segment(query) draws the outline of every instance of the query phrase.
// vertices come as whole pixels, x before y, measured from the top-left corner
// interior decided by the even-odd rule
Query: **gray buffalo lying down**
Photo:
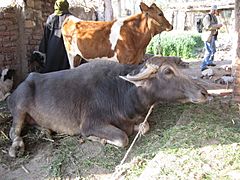
[[[206,101],[208,95],[206,90],[181,73],[173,61],[167,61],[167,58],[163,59],[159,58],[152,61],[150,59],[140,65],[131,65],[121,64],[111,61],[100,60],[84,64],[75,69],[67,70],[44,74],[32,73],[17,88],[8,99],[8,105],[13,117],[13,124],[9,133],[10,137],[13,142],[9,152],[10,156],[15,157],[17,149],[24,150],[24,144],[21,136],[21,132],[24,122],[30,117],[37,125],[55,132],[64,133],[70,135],[80,135],[84,137],[93,136],[103,139],[108,143],[124,148],[128,143],[128,136],[132,134],[137,127],[143,120],[151,105],[161,102],[190,102],[197,103]]]

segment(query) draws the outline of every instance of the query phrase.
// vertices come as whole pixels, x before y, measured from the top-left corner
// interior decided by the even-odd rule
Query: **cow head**
[[[140,7],[141,11],[148,17],[148,25],[150,28],[151,29],[155,29],[154,35],[162,32],[163,31],[170,31],[174,28],[173,27],[164,16],[163,12],[157,7],[155,3],[153,3],[149,8],[145,3],[141,2]]]
[[[207,100],[208,94],[206,90],[191,79],[183,74],[177,67],[173,61],[167,61],[165,57],[165,59],[161,59],[152,61],[150,60],[146,61],[143,65],[136,69],[132,72],[125,76],[121,76],[121,78],[134,84],[139,88],[140,92],[142,91],[147,92],[149,98],[154,102],[191,102],[195,103],[204,102]]]

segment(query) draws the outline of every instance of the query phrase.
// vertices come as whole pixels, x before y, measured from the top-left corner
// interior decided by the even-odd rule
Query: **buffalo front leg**
[[[134,125],[134,131],[138,132],[139,131],[142,133],[140,134],[145,134],[149,131],[150,127],[148,122],[146,121],[145,123],[141,123],[137,125]]]
[[[19,113],[13,117],[13,123],[9,133],[9,135],[12,141],[12,144],[9,150],[9,155],[12,157],[16,157],[16,152],[19,150],[22,154],[24,151],[24,144],[22,138],[23,137],[20,137],[21,132],[23,125],[25,117],[25,113]]]
[[[93,129],[89,135],[91,140],[93,136],[97,137],[101,139],[100,142],[102,142],[102,140],[105,140],[107,143],[112,144],[119,147],[123,147],[127,146],[129,141],[128,137],[126,133],[120,129],[114,126],[110,125],[105,125],[107,126],[100,126],[96,128]]]

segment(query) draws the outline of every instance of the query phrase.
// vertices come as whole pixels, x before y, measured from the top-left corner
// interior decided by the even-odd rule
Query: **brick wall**
[[[235,30],[237,38],[237,44],[236,53],[235,68],[236,66],[235,73],[235,78],[236,78],[234,86],[234,99],[239,102],[240,102],[240,17],[240,1],[236,0],[235,1]]]
[[[14,78],[14,82],[15,86],[19,84],[27,75],[29,70],[29,63],[30,57],[33,51],[38,49],[43,33],[43,28],[45,23],[48,16],[54,12],[53,7],[56,0],[26,0],[20,5],[16,5],[12,7],[0,8],[0,70],[6,67],[16,69],[16,74]],[[74,15],[82,19],[88,20],[95,19],[95,15],[94,11],[84,11],[84,8],[74,7],[70,7]]]
[[[19,37],[19,33],[17,23],[17,17],[15,12],[15,8],[10,7],[12,8],[7,8],[0,12],[0,67],[11,67],[16,68],[19,64],[19,62],[17,62],[17,42]]]
[[[16,74],[14,78],[16,85],[24,79],[28,73],[29,62],[30,56],[33,51],[38,49],[39,44],[43,34],[43,26],[49,14],[53,13],[53,7],[55,0],[43,0],[45,1],[37,0],[26,0],[22,6],[16,5],[12,7],[2,8],[0,10],[0,68],[2,69],[6,67],[16,69]]]

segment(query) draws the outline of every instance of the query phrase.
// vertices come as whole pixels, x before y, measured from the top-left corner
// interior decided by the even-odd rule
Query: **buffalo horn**
[[[137,81],[148,78],[150,75],[157,72],[159,68],[159,66],[152,64],[147,63],[146,66],[146,68],[141,72],[133,76],[132,76],[128,74],[126,77],[128,80],[133,81]]]

